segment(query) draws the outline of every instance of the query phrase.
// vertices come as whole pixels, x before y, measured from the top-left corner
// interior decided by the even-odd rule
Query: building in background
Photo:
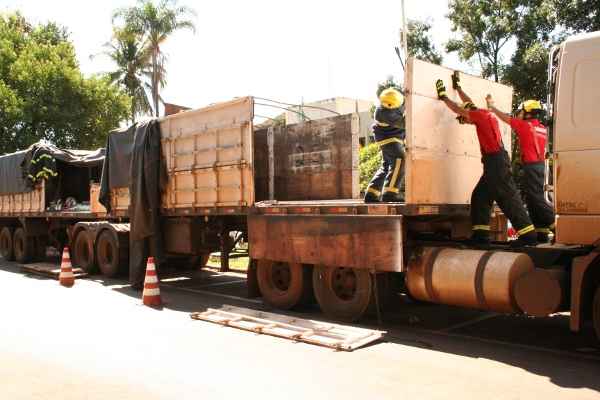
[[[304,120],[316,120],[341,115],[356,113],[359,115],[360,123],[360,130],[359,134],[361,145],[371,142],[370,138],[371,134],[371,126],[373,122],[372,111],[374,104],[372,101],[342,97],[336,97],[317,101],[303,104],[303,105],[291,108],[285,112],[285,122],[287,125],[300,123]]]

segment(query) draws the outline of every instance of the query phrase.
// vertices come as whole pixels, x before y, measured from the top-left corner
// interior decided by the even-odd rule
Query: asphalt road
[[[79,279],[73,288],[63,288],[54,280],[20,273],[18,265],[0,262],[0,299],[3,313],[0,322],[0,399],[14,400],[21,399],[233,399],[451,399],[600,399],[600,351],[592,336],[570,334],[566,317],[560,315],[541,320],[518,317],[508,317],[448,307],[404,304],[383,311],[384,325],[378,327],[389,332],[385,340],[350,353],[250,333],[190,319],[189,313],[226,304],[264,310],[259,299],[245,299],[243,275],[206,273],[167,278],[160,287],[166,304],[161,310],[141,306],[140,293],[129,289],[123,280]],[[316,309],[309,309],[298,315],[323,319]],[[375,320],[367,317],[363,326],[377,327]]]

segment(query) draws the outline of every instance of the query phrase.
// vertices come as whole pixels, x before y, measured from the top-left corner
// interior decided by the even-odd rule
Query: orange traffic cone
[[[147,261],[147,266],[144,285],[143,294],[143,304],[149,306],[158,306],[162,305],[162,301],[159,287],[159,283],[155,267],[154,258],[150,256]]]
[[[68,246],[65,246],[63,250],[60,273],[59,274],[59,281],[62,286],[68,287],[72,287],[75,283],[75,279],[72,268],[69,252]]]

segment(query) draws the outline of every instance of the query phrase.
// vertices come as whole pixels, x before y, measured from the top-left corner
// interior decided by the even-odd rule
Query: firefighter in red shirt
[[[514,246],[537,245],[537,238],[534,227],[526,211],[517,189],[511,173],[509,156],[503,145],[498,120],[490,111],[477,108],[469,97],[461,90],[458,74],[453,74],[453,85],[464,103],[463,108],[447,97],[446,89],[442,80],[435,81],[438,97],[454,112],[459,115],[458,119],[460,123],[466,123],[475,125],[482,155],[483,174],[473,191],[471,197],[472,243],[489,244],[490,219],[492,206],[495,201],[514,226],[519,237],[511,244]]]
[[[521,187],[530,216],[535,226],[539,243],[547,243],[549,239],[549,234],[554,227],[555,215],[552,205],[546,199],[544,195],[545,169],[545,160],[547,137],[547,129],[539,122],[543,115],[543,109],[540,102],[536,100],[528,100],[522,103],[518,109],[516,117],[512,117],[508,114],[502,112],[495,108],[492,96],[488,95],[486,99],[489,109],[503,121],[511,126],[518,136],[521,153],[521,160],[523,175],[521,182]]]

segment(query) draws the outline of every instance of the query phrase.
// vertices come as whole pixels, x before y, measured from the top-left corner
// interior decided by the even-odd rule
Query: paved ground
[[[0,399],[226,399],[405,399],[514,399],[527,398],[562,399],[600,399],[600,352],[591,335],[576,336],[568,333],[566,317],[562,316],[540,320],[501,316],[446,307],[405,305],[384,313],[384,328],[390,332],[383,342],[349,353],[253,334],[189,319],[188,313],[226,304],[263,309],[260,300],[243,300],[243,276],[235,274],[221,275],[209,272],[189,278],[167,280],[162,287],[163,298],[169,303],[160,311],[140,306],[139,293],[131,291],[122,281],[79,280],[72,289],[61,288],[56,281],[22,274],[16,264],[0,263],[0,300],[3,312],[0,324]],[[314,308],[301,314],[313,318],[319,315]],[[367,318],[364,325],[373,326],[375,321]]]

